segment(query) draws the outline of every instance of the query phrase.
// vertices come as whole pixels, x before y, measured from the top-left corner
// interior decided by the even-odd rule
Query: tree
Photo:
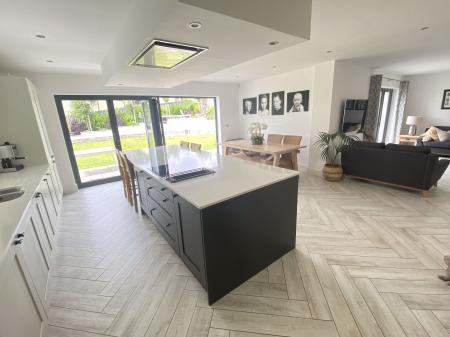
[[[93,131],[92,130],[91,116],[93,112],[91,105],[88,101],[77,100],[73,100],[72,102],[71,100],[71,112],[73,115],[77,120],[85,125],[89,131]]]

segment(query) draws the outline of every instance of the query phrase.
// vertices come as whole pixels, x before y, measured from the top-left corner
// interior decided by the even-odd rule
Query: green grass
[[[76,158],[79,170],[87,169],[106,166],[115,165],[116,161],[114,152],[109,153],[102,153]],[[202,144],[202,149],[207,150],[216,149],[216,138],[214,134],[203,134],[201,135],[192,135],[170,136],[166,136],[166,144],[168,145],[179,144],[181,140]],[[123,151],[133,150],[147,147],[147,142],[145,136],[131,136],[127,137],[122,137],[121,139]],[[88,140],[73,144],[74,151],[93,149],[105,147],[113,147],[113,141],[110,139],[106,140]]]

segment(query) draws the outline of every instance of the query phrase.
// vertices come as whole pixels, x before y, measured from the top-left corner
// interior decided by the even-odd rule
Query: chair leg
[[[422,191],[422,196],[423,198],[427,198],[430,197],[430,191],[428,190],[424,191]]]

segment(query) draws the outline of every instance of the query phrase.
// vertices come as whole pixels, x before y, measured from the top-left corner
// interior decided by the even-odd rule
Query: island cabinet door
[[[205,265],[203,243],[202,226],[201,211],[180,197],[174,197],[175,209],[175,213],[177,220],[179,251],[179,255],[191,271],[197,278],[202,285],[206,288]]]
[[[148,216],[149,212],[147,197],[147,194],[145,182],[146,175],[143,171],[139,170],[137,171],[136,172],[136,177],[137,177],[139,193],[142,211],[143,210]]]

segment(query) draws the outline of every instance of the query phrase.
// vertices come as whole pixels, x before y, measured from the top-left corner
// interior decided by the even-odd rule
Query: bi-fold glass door
[[[142,148],[149,146],[162,145],[163,139],[160,132],[162,123],[157,110],[158,99],[151,97],[119,97],[115,98],[106,96],[55,96],[56,103],[60,118],[73,171],[78,187],[85,187],[107,182],[115,181],[120,179],[120,174],[115,152],[117,149],[125,151]]]
[[[107,182],[115,181],[121,179],[115,153],[116,149],[126,151],[150,147],[175,144],[179,144],[180,140],[201,144],[203,150],[217,151],[217,134],[216,103],[215,98],[207,97],[160,97],[138,96],[66,96],[56,95],[55,99],[73,171],[78,187],[85,187]]]

